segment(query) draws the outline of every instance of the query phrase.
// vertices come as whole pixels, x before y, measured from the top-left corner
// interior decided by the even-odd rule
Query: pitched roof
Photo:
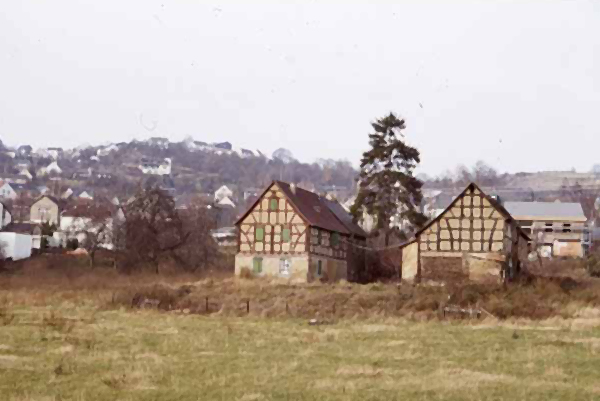
[[[417,237],[423,232],[430,227],[436,222],[440,220],[446,212],[447,212],[451,209],[456,201],[462,197],[469,191],[474,191],[476,188],[486,200],[506,219],[510,221],[515,221],[516,219],[498,202],[494,199],[490,197],[483,191],[474,183],[471,183],[457,196],[454,199],[440,214],[431,220],[424,226],[414,234],[414,237]],[[522,237],[528,240],[530,239],[521,228],[517,223],[517,228]]]
[[[504,202],[503,206],[508,210],[513,217],[519,220],[554,220],[577,221],[585,222],[587,219],[583,211],[581,204],[577,203],[540,202]]]
[[[10,232],[22,234],[34,234],[36,230],[40,227],[38,224],[30,223],[11,223],[1,229],[0,231],[5,232]]]
[[[363,230],[351,221],[351,217],[347,214],[341,205],[336,201],[329,200],[314,193],[297,187],[292,189],[289,183],[278,181],[274,181],[240,218],[236,224],[239,224],[250,212],[256,205],[262,197],[273,185],[277,185],[282,191],[296,210],[304,219],[310,225],[331,231],[349,235],[357,235],[363,237],[367,237]]]

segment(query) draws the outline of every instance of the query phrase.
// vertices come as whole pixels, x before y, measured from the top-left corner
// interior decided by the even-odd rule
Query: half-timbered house
[[[258,198],[236,223],[238,230],[238,251],[235,262],[235,272],[239,275],[245,268],[259,275],[272,275],[306,281],[322,280],[333,281],[348,278],[349,272],[354,270],[364,263],[364,254],[355,245],[365,245],[366,233],[353,222],[351,217],[338,202],[284,182],[274,181]]]
[[[477,185],[472,183],[440,214],[423,227],[402,249],[402,279],[423,279],[437,281],[444,281],[452,279],[480,279],[484,277],[495,276],[509,277],[519,271],[523,257],[527,254],[529,238],[516,221],[499,203],[485,194]]]

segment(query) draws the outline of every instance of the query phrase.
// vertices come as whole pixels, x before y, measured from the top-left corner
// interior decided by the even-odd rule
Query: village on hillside
[[[117,252],[118,229],[125,225],[127,212],[143,188],[156,187],[172,200],[174,213],[184,213],[193,204],[201,204],[205,214],[203,224],[215,253],[235,255],[235,272],[240,275],[244,269],[256,274],[312,281],[358,280],[359,272],[365,265],[365,254],[378,248],[372,239],[377,217],[366,213],[356,220],[350,214],[359,189],[355,180],[342,170],[348,166],[328,162],[313,166],[314,172],[297,182],[285,182],[282,170],[297,171],[304,166],[295,160],[289,151],[278,151],[271,158],[258,151],[236,149],[229,143],[210,144],[189,140],[184,143],[171,143],[167,138],[152,138],[147,141],[68,150],[53,148],[34,150],[26,145],[14,149],[5,147],[2,156],[4,174],[0,173],[0,198],[2,213],[0,239],[5,260],[20,260],[46,252],[74,252],[84,254],[98,250]],[[462,166],[455,177],[425,178],[418,210],[429,222],[423,229],[410,231],[400,205],[390,216],[390,226],[410,235],[391,246],[399,256],[396,262],[404,280],[439,275],[430,271],[447,259],[460,270],[465,258],[481,264],[486,261],[499,266],[483,268],[503,275],[500,264],[506,262],[511,248],[505,244],[510,233],[509,221],[515,221],[529,246],[533,244],[539,258],[585,258],[600,241],[600,231],[597,227],[600,198],[597,174],[572,172],[499,174],[481,162],[470,171]],[[208,175],[193,173],[191,167],[179,159],[188,160],[193,156],[242,168],[239,164],[250,161],[270,167],[270,174],[246,185],[238,180],[225,179],[223,169]],[[195,182],[185,181],[194,176]]]

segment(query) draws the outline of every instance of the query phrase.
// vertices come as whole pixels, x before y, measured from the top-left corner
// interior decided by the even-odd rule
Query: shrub
[[[242,267],[240,271],[240,278],[247,279],[252,279],[254,276],[252,272],[249,268],[245,267]]]
[[[596,254],[592,254],[587,258],[586,263],[586,269],[588,273],[591,277],[600,277],[600,257]]]

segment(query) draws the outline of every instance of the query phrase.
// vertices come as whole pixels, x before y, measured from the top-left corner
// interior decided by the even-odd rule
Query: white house
[[[97,156],[106,156],[110,154],[111,152],[116,151],[120,148],[115,144],[111,144],[107,146],[99,149],[97,151]]]
[[[235,208],[236,205],[235,204],[228,196],[221,198],[217,203],[218,205],[225,206],[230,206]]]
[[[52,147],[47,149],[48,155],[54,159],[55,160],[56,160],[62,155],[63,151],[63,149],[61,148]]]
[[[5,227],[9,225],[12,221],[12,216],[10,212],[3,203],[0,203],[0,229]]]
[[[4,258],[10,258],[14,260],[18,260],[27,258],[31,256],[32,247],[32,237],[31,235],[12,232],[0,232],[0,245],[2,252]]]
[[[142,160],[141,165],[140,163],[139,168],[144,174],[157,175],[171,175],[172,161],[170,158],[165,158],[164,161],[159,163],[150,161]]]
[[[66,199],[70,198],[73,194],[74,192],[71,188],[67,188],[67,190],[65,190],[61,196],[62,199]]]
[[[13,200],[17,198],[17,194],[13,187],[7,182],[4,182],[0,183],[0,198]]]
[[[29,180],[31,180],[33,177],[28,168],[29,167],[21,167],[20,166],[18,175],[25,177]]]
[[[222,185],[216,192],[215,190],[214,198],[215,202],[219,203],[222,199],[226,198],[230,198],[234,195],[231,189],[229,189],[226,185]]]
[[[59,175],[62,174],[62,170],[58,165],[57,161],[52,161],[48,166],[40,168],[38,171],[38,175],[42,176],[54,173]]]

